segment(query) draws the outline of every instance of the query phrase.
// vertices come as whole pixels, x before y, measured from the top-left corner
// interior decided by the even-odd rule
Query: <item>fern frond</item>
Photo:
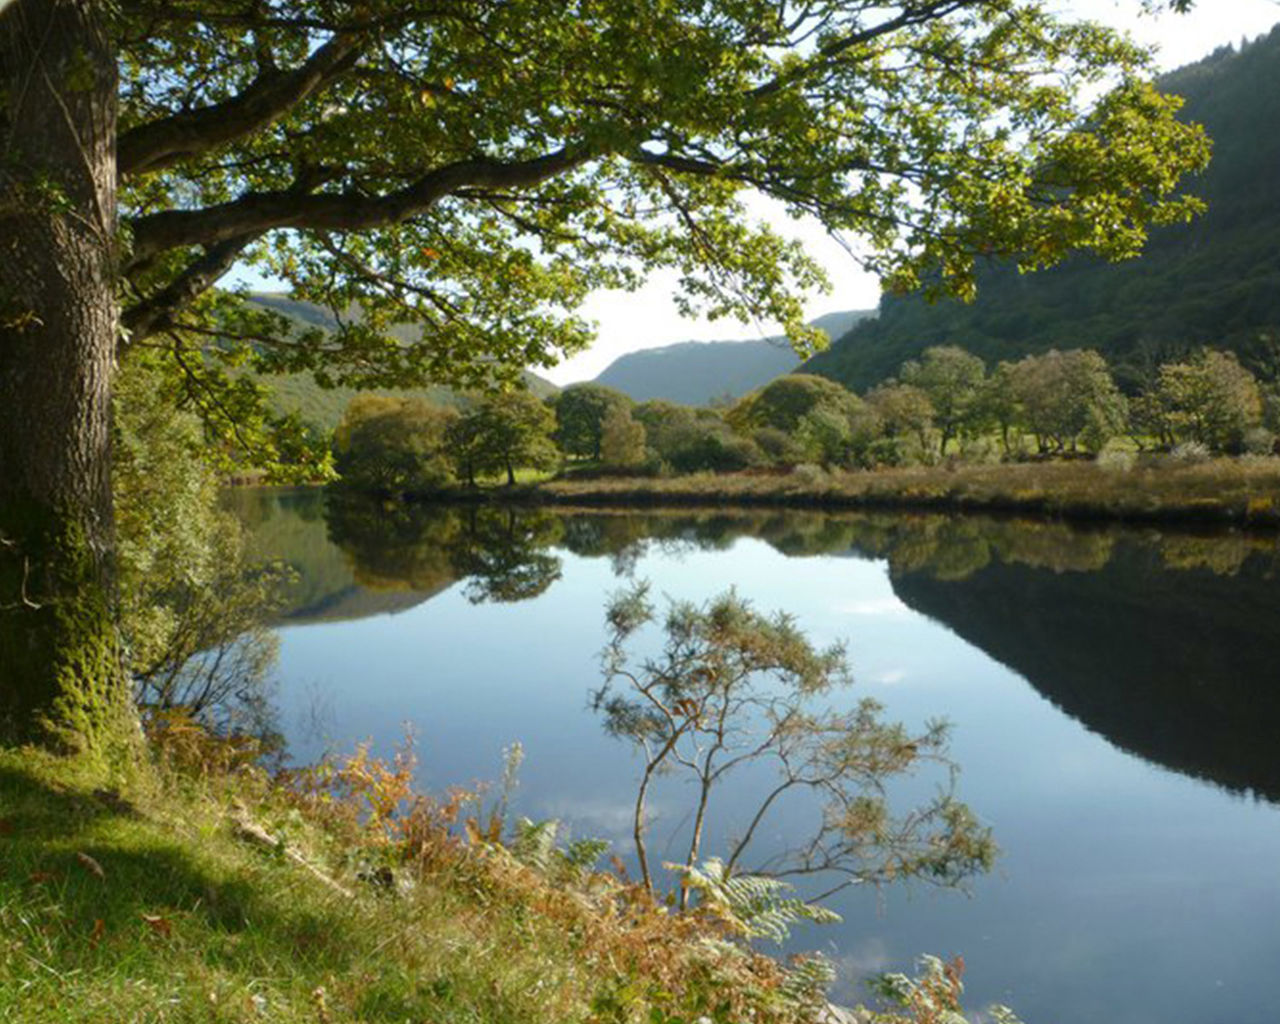
[[[560,823],[553,818],[537,822],[522,817],[516,824],[516,834],[510,845],[511,852],[519,861],[543,874],[549,873],[554,865],[556,849],[555,845]]]
[[[793,887],[777,879],[751,875],[728,875],[722,862],[713,857],[701,866],[666,864],[667,868],[682,876],[684,885],[698,894],[702,904],[715,911],[733,932],[745,938],[767,938],[781,945],[790,935],[790,926],[798,922],[833,923],[841,920],[838,914],[826,908],[815,906],[783,894],[793,891]]]

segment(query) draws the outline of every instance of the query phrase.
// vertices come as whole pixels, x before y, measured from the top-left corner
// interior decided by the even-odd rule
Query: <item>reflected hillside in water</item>
[[[968,517],[798,512],[689,512],[575,511],[491,505],[456,507],[396,506],[329,498],[320,492],[245,491],[233,497],[259,552],[289,562],[299,576],[281,624],[299,624],[393,613],[419,604],[457,584],[472,602],[534,599],[559,579],[564,555],[609,559],[615,574],[628,577],[650,550],[726,550],[741,538],[756,538],[791,557],[844,556],[885,560],[895,592],[909,607],[936,620],[1019,674],[1055,705],[1117,746],[1159,765],[1280,802],[1280,572],[1280,550],[1274,537],[1233,533],[1190,534]]]

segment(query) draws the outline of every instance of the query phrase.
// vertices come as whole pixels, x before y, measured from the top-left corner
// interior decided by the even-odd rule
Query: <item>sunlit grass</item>
[[[232,1022],[423,1021],[563,1021],[583,1018],[595,983],[569,953],[570,937],[556,924],[533,913],[515,913],[500,893],[479,891],[449,868],[399,896],[367,891],[348,898],[322,885],[286,858],[235,838],[224,797],[193,783],[182,795],[156,784],[131,787],[126,795],[95,793],[91,779],[78,779],[68,765],[29,753],[0,753],[0,1022],[191,1021]],[[271,826],[306,846],[306,825],[282,818]]]
[[[153,732],[156,753],[108,776],[37,751],[0,749],[0,1022],[29,1023],[194,1022],[512,1024],[642,1024],[696,1020],[710,1013],[760,1024],[805,1024],[811,1007],[783,994],[782,964],[732,941],[733,927],[711,911],[672,914],[642,886],[548,850],[529,861],[503,842],[503,818],[482,807],[478,792],[429,797],[413,791],[413,758],[377,761],[362,746],[351,757],[279,779],[258,768],[254,745],[216,740],[181,716]]]

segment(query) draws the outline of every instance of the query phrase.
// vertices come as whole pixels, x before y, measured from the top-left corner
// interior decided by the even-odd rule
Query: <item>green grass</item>
[[[727,932],[705,913],[671,915],[630,882],[558,861],[530,866],[508,849],[458,829],[457,804],[413,798],[406,785],[413,769],[354,757],[339,774],[346,787],[304,797],[255,768],[216,768],[219,745],[201,739],[181,771],[172,759],[144,758],[107,790],[101,774],[35,750],[0,749],[0,1023],[269,1022],[276,1024],[508,1024],[650,1024],[685,1024],[721,1007],[717,1021],[752,1019],[762,1024],[801,1024],[796,1004],[780,1001],[778,962],[743,949],[729,956],[704,941]],[[278,845],[247,841],[240,823],[247,819],[279,839]],[[383,795],[401,809],[394,818],[367,817]],[[371,869],[392,871],[390,886],[369,881]]]
[[[284,857],[237,838],[230,823],[229,799],[203,784],[134,783],[121,794],[100,792],[70,765],[30,751],[0,751],[0,1021],[26,1024],[119,1021],[398,1022],[554,1021],[584,1019],[598,983],[570,951],[571,938],[558,924],[521,910],[458,866],[421,880],[413,892],[391,897],[365,888],[349,898],[331,890]],[[307,826],[283,818],[271,827],[297,833],[305,849]]]
[[[1069,518],[1150,521],[1174,520],[1280,526],[1280,459],[1244,457],[1186,463],[1160,457],[1117,466],[1084,461],[1007,464],[963,464],[850,472],[801,467],[789,473],[702,474],[665,478],[613,478],[555,481],[530,491],[529,496],[562,503],[788,505],[802,507],[898,507],[1021,513]]]

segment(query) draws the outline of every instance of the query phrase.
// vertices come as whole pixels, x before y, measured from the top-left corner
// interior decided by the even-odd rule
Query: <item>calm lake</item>
[[[230,495],[261,554],[289,562],[299,575],[282,620],[276,701],[291,760],[307,761],[367,739],[389,754],[410,722],[417,734],[421,784],[434,789],[501,776],[503,749],[518,741],[526,753],[512,810],[533,819],[559,818],[573,837],[603,837],[627,858],[639,760],[625,743],[607,736],[589,698],[599,684],[605,601],[632,580],[649,580],[655,594],[701,602],[733,586],[760,610],[789,612],[816,643],[847,640],[855,684],[829,701],[845,707],[868,695],[913,729],[938,716],[950,721],[959,795],[994,832],[1002,852],[995,870],[960,892],[926,886],[847,889],[832,901],[844,923],[797,931],[794,948],[822,948],[840,967],[839,1001],[861,999],[861,979],[888,970],[909,970],[916,954],[964,955],[969,1005],[1009,1004],[1030,1024],[1275,1024],[1280,929],[1280,549],[1275,538],[1237,534],[1192,534],[963,518],[782,512],[567,512],[525,508],[401,508],[328,500],[320,492],[243,491]],[[675,858],[689,822],[691,789],[669,778],[651,801],[651,860]],[[771,779],[758,773],[731,780],[713,810],[705,853],[739,833]],[[770,817],[762,844],[786,845],[813,823],[814,808],[796,805]],[[946,779],[926,774],[892,795],[906,808]]]

